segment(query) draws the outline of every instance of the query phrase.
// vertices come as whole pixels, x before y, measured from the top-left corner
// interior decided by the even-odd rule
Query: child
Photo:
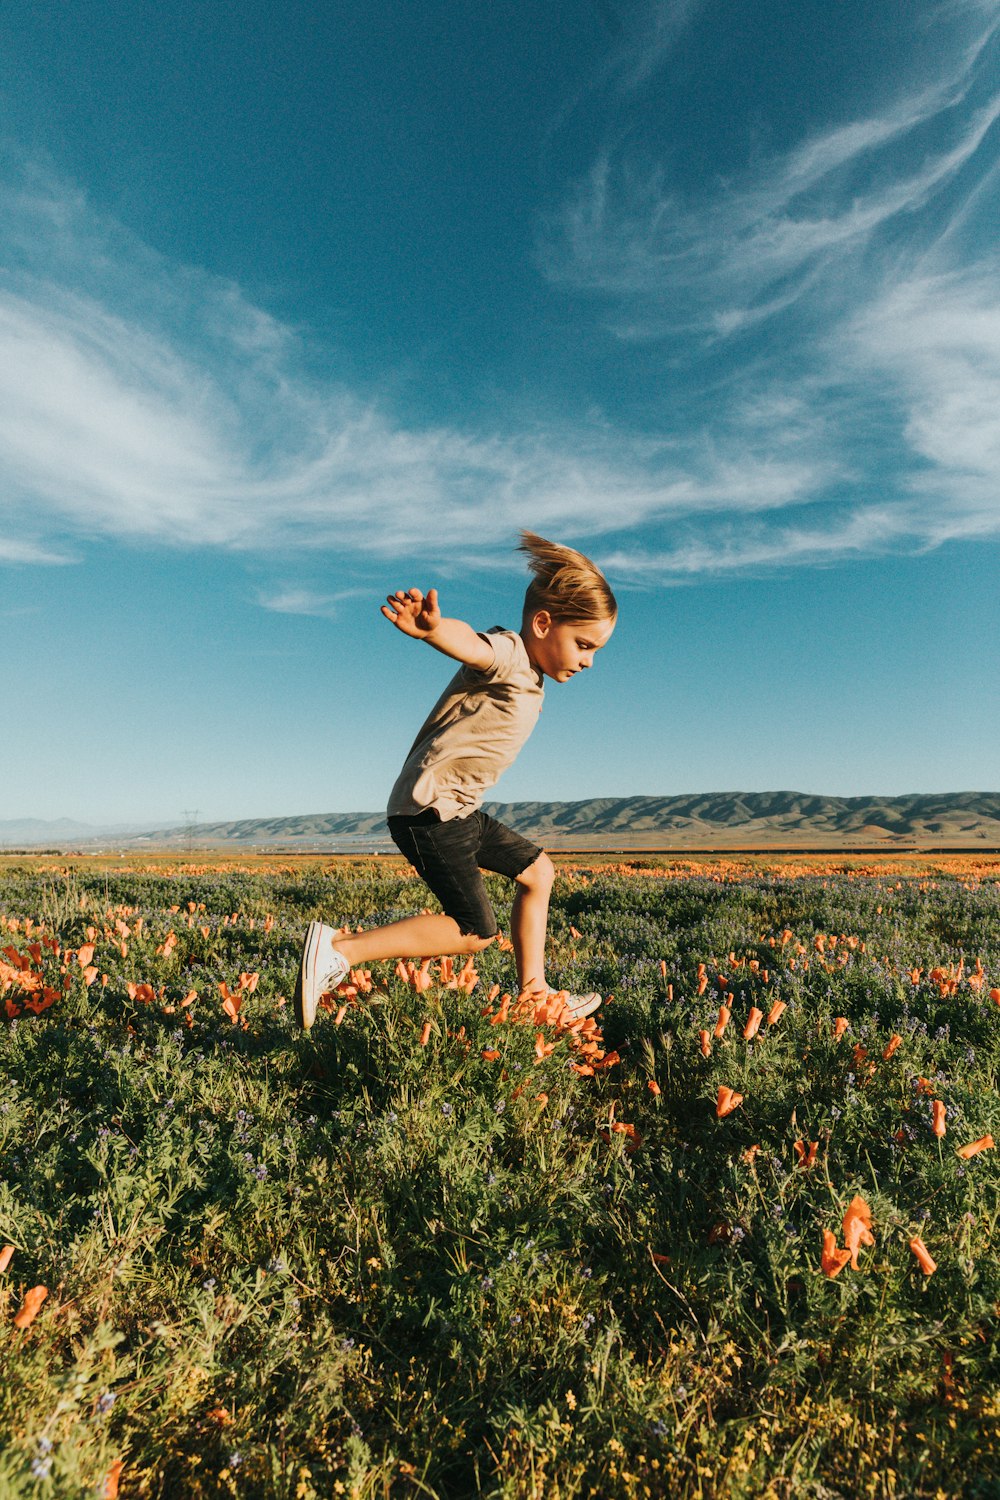
[[[541,713],[544,677],[559,684],[590,665],[612,634],[617,618],[616,600],[600,570],[582,554],[523,530],[518,550],[527,553],[533,578],[526,591],[519,634],[496,625],[484,633],[440,614],[436,589],[397,591],[380,610],[399,630],[462,663],[419,731],[388,800],[387,819],[391,838],[440,902],[442,913],[418,915],[353,935],[336,936],[331,928],[314,920],[307,929],[295,992],[295,1011],[302,1027],[311,1028],[320,998],[346,981],[351,968],[376,960],[476,954],[492,943],[499,929],[480,872],[482,868],[504,874],[518,885],[510,915],[519,989],[552,993],[544,979],[544,952],[549,896],[556,870],[544,850],[480,810],[484,793],[514,760]],[[574,1016],[587,1016],[600,1006],[599,994],[566,997]]]

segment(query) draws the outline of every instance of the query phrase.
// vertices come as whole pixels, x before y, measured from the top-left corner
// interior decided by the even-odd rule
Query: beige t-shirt
[[[428,807],[435,807],[443,821],[468,815],[481,805],[484,794],[510,765],[536,725],[544,697],[543,674],[532,666],[519,634],[499,626],[477,634],[494,647],[494,665],[482,671],[464,664],[452,678],[417,735],[388,801],[387,815],[416,815]]]

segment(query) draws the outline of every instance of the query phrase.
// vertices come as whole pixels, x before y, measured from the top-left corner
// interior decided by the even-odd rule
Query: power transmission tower
[[[190,809],[182,811],[185,847],[188,856],[192,853],[196,826],[199,814],[199,809]]]

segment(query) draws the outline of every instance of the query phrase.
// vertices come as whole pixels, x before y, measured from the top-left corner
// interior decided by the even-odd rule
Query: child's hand
[[[382,614],[405,633],[416,638],[425,638],[437,628],[442,618],[438,603],[436,589],[432,588],[425,597],[419,589],[399,590],[393,595],[387,596],[387,604],[381,607]]]

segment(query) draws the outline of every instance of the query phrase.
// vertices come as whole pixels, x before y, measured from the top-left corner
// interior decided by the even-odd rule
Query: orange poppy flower
[[[422,993],[431,987],[434,981],[430,971],[430,964],[431,960],[427,957],[418,968],[411,963],[410,983],[417,993]],[[442,978],[446,979],[451,977],[450,971],[446,976],[442,968]]]
[[[627,1154],[632,1155],[638,1150],[642,1143],[643,1138],[633,1123],[619,1122],[612,1122],[611,1127],[612,1132],[626,1136],[625,1150]]]
[[[858,1269],[858,1250],[861,1245],[874,1246],[875,1241],[871,1226],[871,1215],[869,1207],[862,1197],[855,1195],[843,1217],[842,1232],[845,1244],[850,1254],[852,1269]]]
[[[849,1023],[845,1017],[836,1017],[834,1023],[833,1034],[834,1040],[839,1040],[844,1034],[848,1028]]]
[[[936,1137],[943,1137],[946,1133],[946,1118],[945,1106],[943,1102],[939,1100],[934,1100],[932,1106],[933,1117],[932,1124],[932,1130]]]
[[[703,1056],[708,1057],[711,1052],[711,1045],[710,1034],[707,1029],[699,1031],[700,1043],[700,1049]]]
[[[721,1005],[719,1009],[717,1022],[714,1031],[714,1035],[717,1039],[721,1038],[730,1019],[731,1012],[726,1006]]]
[[[768,1026],[774,1025],[780,1018],[786,1008],[786,1002],[779,1000],[775,1000],[772,1005],[768,1014],[767,1019]]]
[[[756,1155],[761,1149],[759,1144],[753,1144],[746,1148],[746,1150],[742,1153],[741,1160],[748,1165],[752,1163]]]
[[[42,1285],[37,1285],[26,1293],[20,1310],[13,1320],[14,1326],[20,1329],[26,1328],[33,1322],[48,1294],[48,1289]]]
[[[548,1102],[549,1095],[545,1091],[536,1096],[536,1100],[542,1110],[545,1108]]]
[[[662,1091],[658,1083],[655,1079],[650,1079],[647,1086],[650,1092],[657,1097],[661,1095]]]
[[[342,1023],[346,1013],[347,1008],[347,1004],[341,1004],[336,1011],[334,1018],[334,1023],[337,1027]]]
[[[891,1058],[902,1042],[902,1036],[895,1032],[890,1039],[883,1052],[882,1056],[885,1061]]]
[[[716,1111],[718,1119],[724,1118],[734,1111],[743,1102],[744,1096],[724,1085],[720,1085],[718,1090]]]
[[[85,968],[91,963],[95,949],[94,944],[90,943],[82,946],[77,952],[77,960],[80,968]]]
[[[804,1140],[796,1140],[793,1145],[799,1164],[807,1169],[814,1165],[818,1148],[818,1141],[808,1142],[808,1151]]]
[[[0,1273],[6,1271],[10,1263],[14,1253],[15,1247],[8,1245],[0,1252]]]
[[[427,1046],[431,1034],[432,1024],[430,1020],[426,1020],[423,1024],[420,1036],[420,1046]]]
[[[243,998],[241,990],[234,994],[229,991],[227,983],[219,982],[218,987],[223,997],[222,1008],[230,1017],[233,1024],[237,1022]]]
[[[831,1230],[824,1230],[822,1236],[821,1268],[827,1276],[831,1278],[836,1277],[851,1258],[851,1253],[849,1249],[837,1249],[835,1237]]]
[[[967,1160],[985,1150],[994,1149],[995,1145],[994,1139],[990,1133],[960,1148],[957,1152],[958,1157]]]
[[[750,1040],[756,1035],[763,1017],[763,1012],[756,1007],[752,1007],[743,1032],[743,1036],[745,1040]]]
[[[482,1049],[481,1054],[483,1059],[491,1062],[498,1060],[500,1056],[500,1052],[495,1049]]]
[[[934,1273],[937,1268],[937,1264],[930,1255],[920,1236],[915,1236],[909,1240],[909,1247],[917,1259],[924,1274],[928,1276]]]
[[[124,1464],[123,1459],[117,1459],[110,1467],[105,1477],[103,1492],[103,1500],[117,1500],[119,1489],[119,1480]]]

